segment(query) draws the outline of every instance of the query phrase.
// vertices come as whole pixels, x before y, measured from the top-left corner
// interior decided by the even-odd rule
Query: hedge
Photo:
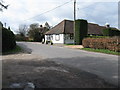
[[[103,35],[106,36],[120,36],[120,31],[115,29],[109,28],[103,30]]]
[[[110,38],[87,38],[83,39],[82,43],[83,41],[83,46],[84,48],[88,48],[101,49],[107,49],[113,51],[120,52],[120,37],[110,37],[112,38],[108,37]]]
[[[75,44],[78,45],[82,44],[82,41],[85,36],[87,36],[88,28],[88,24],[87,20],[79,19],[77,20],[75,20]]]
[[[12,49],[15,48],[16,45],[15,36],[12,31],[3,27],[2,30],[2,52],[4,52]]]

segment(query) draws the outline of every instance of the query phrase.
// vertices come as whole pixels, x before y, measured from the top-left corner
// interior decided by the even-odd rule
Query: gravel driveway
[[[62,65],[63,64],[57,63],[55,62],[44,58],[44,57],[38,55],[28,54],[20,53],[22,54],[7,55],[3,56],[2,62],[3,68],[3,88],[9,88],[10,85],[14,83],[21,83],[30,82],[34,83],[35,87],[38,88],[111,88],[116,87],[112,85],[105,82],[104,80],[93,74],[88,73],[84,71],[74,68]]]

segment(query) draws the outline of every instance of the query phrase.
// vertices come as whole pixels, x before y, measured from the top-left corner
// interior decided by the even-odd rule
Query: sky
[[[46,22],[48,22],[50,26],[54,26],[61,22],[61,21],[65,19],[69,20],[73,20],[74,18],[74,10],[73,6],[74,0],[3,0],[5,5],[9,4],[9,6],[7,10],[3,10],[3,12],[0,12],[0,20],[3,24],[6,23],[7,27],[10,26],[13,32],[16,33],[17,30],[18,32],[19,26],[19,25],[24,24],[29,25],[33,23],[38,23],[43,25]],[[76,19],[84,19],[88,21],[90,23],[95,23],[103,26],[106,24],[104,23],[109,23],[111,27],[115,27],[118,28],[118,1],[120,0],[76,0]]]

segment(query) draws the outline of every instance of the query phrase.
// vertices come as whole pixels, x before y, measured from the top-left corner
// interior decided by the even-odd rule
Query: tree
[[[24,24],[20,24],[22,25],[19,25],[19,31],[18,32],[20,36],[25,37],[27,35],[28,31],[28,26]]]
[[[29,30],[28,35],[31,39],[32,37],[34,41],[40,41],[41,39],[40,38],[41,34],[40,33],[39,24],[37,23],[33,23],[32,25],[31,23]]]
[[[49,24],[46,22],[44,28],[43,26],[38,24],[39,23],[34,23],[30,25],[29,32],[28,33],[29,37],[30,37],[35,41],[42,42],[42,39],[44,39],[44,36],[45,34],[50,28]]]
[[[19,25],[19,30],[18,30],[16,35],[15,36],[16,40],[19,41],[26,41],[28,39],[26,37],[28,33],[28,26],[24,24],[20,24],[22,25]]]
[[[39,24],[38,23],[34,23],[30,25],[30,29],[35,30],[33,29],[39,28]]]
[[[0,11],[3,11],[3,9],[7,9],[9,5],[5,5],[3,4],[3,0],[0,0],[0,4],[1,8],[0,6]]]

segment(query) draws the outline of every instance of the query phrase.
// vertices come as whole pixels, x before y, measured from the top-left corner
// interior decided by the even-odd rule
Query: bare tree
[[[0,4],[1,8],[0,6],[0,11],[3,11],[3,9],[7,9],[9,5],[5,5],[3,4],[3,0],[0,0]]]
[[[33,29],[39,28],[39,24],[38,23],[34,23],[30,25],[30,29],[35,30]]]
[[[28,31],[28,26],[24,24],[20,24],[22,25],[19,25],[19,29],[18,34],[19,32],[20,36],[25,37],[27,35]]]

